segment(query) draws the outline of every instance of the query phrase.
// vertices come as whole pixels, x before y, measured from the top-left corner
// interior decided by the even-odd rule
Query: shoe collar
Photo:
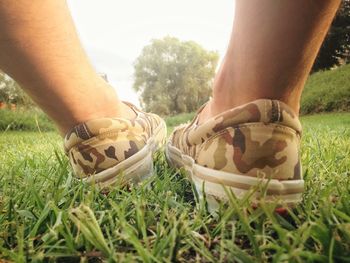
[[[187,125],[187,126],[183,132],[188,134],[188,144],[196,144],[201,142],[200,138],[205,138],[229,127],[236,127],[240,125],[245,125],[251,123],[258,123],[283,125],[292,129],[298,133],[301,137],[302,128],[297,114],[287,105],[281,101],[268,99],[259,99],[231,109],[212,117],[200,124],[198,124],[198,117],[207,103],[200,107],[191,123]]]
[[[113,118],[108,117],[92,119],[82,123],[76,125],[67,132],[64,138],[64,148],[66,152],[70,149],[76,144],[94,137],[100,133],[92,132],[89,127],[98,126],[105,121],[109,121],[125,123],[126,125],[134,123],[138,119],[144,116],[146,112],[144,112],[131,103],[123,101],[121,102],[126,105],[132,109],[136,115],[134,119],[127,119],[119,117]]]

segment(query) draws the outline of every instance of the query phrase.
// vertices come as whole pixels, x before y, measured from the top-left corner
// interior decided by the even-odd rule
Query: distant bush
[[[51,131],[55,130],[55,127],[51,120],[40,110],[35,108],[29,109],[22,109],[21,108],[14,110],[4,109],[0,109],[0,130],[3,131],[7,130],[28,131],[39,131],[37,130],[46,131]]]
[[[350,111],[350,64],[339,67],[333,70],[323,71],[312,74],[308,80],[305,88],[302,95],[301,104],[301,113],[306,114],[323,112],[344,111]]]

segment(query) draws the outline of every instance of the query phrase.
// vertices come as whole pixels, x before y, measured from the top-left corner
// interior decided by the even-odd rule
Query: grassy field
[[[322,71],[313,74],[309,77],[302,95],[301,102],[301,113],[306,114],[322,112],[341,111],[350,111],[350,64],[348,64],[332,70]]]
[[[44,131],[54,131],[56,130],[53,123],[40,109],[33,107],[29,109],[20,107],[14,111],[7,109],[0,109],[0,131],[39,131],[37,130]]]
[[[140,262],[244,262],[350,262],[350,113],[303,116],[304,134],[302,148],[302,158],[306,189],[303,203],[283,216],[274,213],[274,205],[263,205],[254,210],[247,200],[232,200],[214,216],[207,212],[204,205],[197,203],[190,183],[183,174],[167,167],[163,154],[158,155],[155,164],[155,176],[139,187],[116,187],[108,194],[101,193],[94,188],[74,179],[61,147],[61,141],[57,133],[19,132],[4,132],[0,134],[0,258],[17,262],[103,262]],[[166,120],[171,128],[191,116],[184,115]]]

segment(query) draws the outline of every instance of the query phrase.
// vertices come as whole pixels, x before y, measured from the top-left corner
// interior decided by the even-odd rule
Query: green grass
[[[137,187],[116,187],[108,194],[99,192],[93,187],[74,179],[61,147],[61,141],[57,133],[7,132],[0,134],[0,258],[18,262],[103,262],[233,262],[350,262],[350,113],[308,116],[303,118],[304,134],[302,145],[302,159],[306,188],[303,203],[284,217],[274,213],[274,206],[263,204],[254,210],[247,200],[231,200],[228,206],[221,209],[216,216],[210,215],[202,204],[197,203],[190,183],[184,175],[168,167],[161,153],[157,157],[154,176],[146,183]]]
[[[33,107],[29,109],[25,108],[19,108],[16,110],[0,109],[0,131],[6,131],[11,130],[16,131],[55,131],[56,129],[52,121],[38,108]]]
[[[308,80],[302,95],[301,104],[301,113],[306,114],[322,112],[343,111],[350,111],[350,64],[343,66],[336,69],[316,73],[311,75]]]
[[[309,115],[303,116],[301,120],[304,127],[304,130],[308,131],[313,129],[314,128],[318,129],[322,129],[323,126],[330,127],[337,130],[343,128],[349,128],[350,126],[350,113],[329,113],[327,114],[313,115]]]
[[[169,134],[172,132],[175,127],[183,123],[185,123],[191,121],[194,117],[195,113],[184,113],[174,116],[170,116],[165,119],[166,123],[167,123],[168,133]]]

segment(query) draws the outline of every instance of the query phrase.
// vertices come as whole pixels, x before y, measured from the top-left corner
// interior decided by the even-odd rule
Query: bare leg
[[[128,107],[121,103],[113,89],[95,72],[82,48],[65,0],[48,1],[38,0],[17,0],[15,1],[0,1],[0,68],[18,82],[33,99],[55,122],[63,134],[76,124],[92,119],[102,117],[121,117],[132,118],[133,114]]]
[[[341,1],[337,0],[249,0],[237,0],[236,5],[234,25],[227,53],[215,79],[212,101],[208,105],[201,114],[201,121],[218,114],[229,109],[259,98],[277,99],[289,104],[297,113],[299,110],[301,93],[318,51]]]

